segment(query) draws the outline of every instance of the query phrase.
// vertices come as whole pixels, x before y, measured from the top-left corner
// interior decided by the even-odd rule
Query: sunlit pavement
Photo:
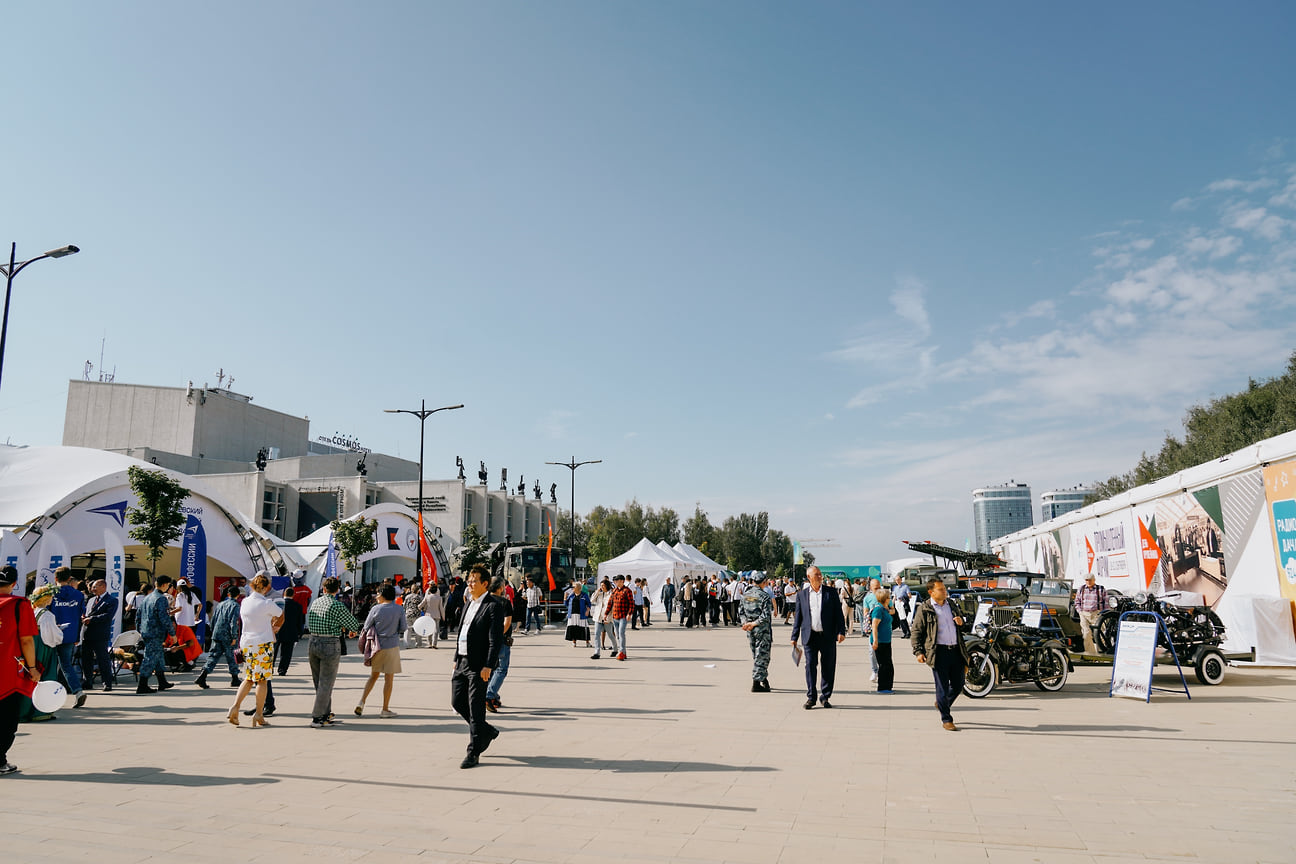
[[[630,634],[630,660],[589,660],[590,650],[564,642],[558,629],[518,640],[496,723],[503,733],[473,770],[458,769],[467,743],[466,726],[448,707],[452,648],[405,650],[392,704],[398,718],[379,720],[380,697],[372,696],[363,719],[352,714],[365,672],[355,653],[345,658],[333,706],[343,726],[309,729],[311,693],[303,643],[289,678],[276,681],[279,710],[268,729],[234,728],[223,719],[234,692],[226,686],[200,691],[185,674],[168,694],[136,696],[127,672],[113,694],[92,693],[85,709],[60,711],[58,721],[22,726],[10,757],[23,771],[0,779],[5,861],[179,862],[328,860],[519,862],[954,862],[1292,861],[1296,844],[1296,670],[1230,668],[1221,687],[1190,684],[1192,697],[1156,692],[1151,704],[1106,697],[1109,669],[1079,666],[1062,693],[1046,694],[1021,684],[955,706],[957,734],[940,728],[928,671],[897,641],[897,693],[871,694],[863,643],[853,635],[842,648],[833,710],[804,710],[803,675],[790,661],[789,627],[776,626],[771,695],[750,693],[750,657],[745,638],[735,627],[702,632],[659,624]],[[1172,670],[1158,668],[1157,685],[1178,682]]]

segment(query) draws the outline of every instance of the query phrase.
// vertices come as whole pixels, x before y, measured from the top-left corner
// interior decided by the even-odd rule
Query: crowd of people
[[[0,775],[17,769],[6,759],[18,722],[50,720],[54,715],[36,710],[24,682],[59,680],[80,709],[97,673],[106,692],[115,686],[114,661],[137,676],[136,694],[159,693],[176,686],[166,674],[194,670],[205,652],[206,658],[193,683],[209,690],[208,678],[224,662],[237,693],[226,717],[232,726],[248,715],[254,728],[267,726],[276,709],[271,679],[288,675],[297,642],[308,638],[307,658],[315,693],[310,726],[317,729],[338,725],[331,704],[338,668],[352,637],[369,673],[353,711],[358,718],[381,680],[381,718],[397,717],[390,705],[403,647],[436,649],[454,633],[452,706],[469,725],[469,746],[462,767],[471,768],[500,733],[485,717],[502,709],[501,690],[508,673],[514,638],[545,630],[549,591],[538,573],[517,590],[504,579],[476,566],[466,575],[422,589],[416,582],[399,586],[390,580],[356,590],[332,577],[324,579],[317,597],[303,584],[276,591],[267,573],[223,584],[218,604],[204,603],[194,587],[163,574],[126,597],[122,623],[138,632],[138,643],[114,648],[109,644],[117,603],[102,580],[75,585],[66,567],[55,572],[53,584],[34,589],[29,600],[12,593],[18,575],[11,567],[0,570],[0,621],[17,626],[0,626]],[[929,598],[915,607],[908,585],[897,581],[893,591],[878,580],[830,583],[811,565],[801,586],[756,574],[684,580],[678,587],[668,578],[657,595],[669,622],[677,612],[680,627],[739,627],[746,633],[753,659],[752,692],[772,692],[768,676],[775,618],[790,625],[794,658],[805,667],[806,709],[832,707],[838,645],[857,630],[866,640],[873,682],[881,695],[894,692],[893,632],[909,640],[916,660],[931,666],[943,728],[956,731],[950,709],[962,686],[967,661],[958,618],[939,579],[929,584]],[[653,601],[647,580],[619,574],[590,585],[567,584],[562,602],[565,641],[594,649],[590,659],[599,660],[605,650],[622,662],[629,658],[628,632],[650,626]]]

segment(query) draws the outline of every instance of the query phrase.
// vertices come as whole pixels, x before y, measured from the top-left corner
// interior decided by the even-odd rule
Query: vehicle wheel
[[[998,672],[995,663],[989,656],[985,648],[980,645],[969,649],[968,653],[969,657],[968,669],[962,691],[968,696],[974,698],[982,698],[990,694],[997,685],[998,681]]]
[[[1036,673],[1035,684],[1040,690],[1048,692],[1056,692],[1062,689],[1066,682],[1068,675],[1068,660],[1064,651],[1056,646],[1051,646],[1042,650],[1036,662]]]
[[[1220,684],[1224,677],[1226,663],[1221,652],[1214,648],[1209,648],[1200,652],[1195,664],[1195,673],[1198,680],[1203,684],[1211,686]]]
[[[1100,618],[1094,633],[1095,645],[1102,654],[1113,654],[1119,629],[1119,615],[1104,613]]]

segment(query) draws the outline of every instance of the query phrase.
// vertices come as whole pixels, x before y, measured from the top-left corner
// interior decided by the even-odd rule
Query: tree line
[[[1094,484],[1094,491],[1086,497],[1085,504],[1093,503],[1226,455],[1270,437],[1296,429],[1296,352],[1292,352],[1284,375],[1258,382],[1251,378],[1245,390],[1190,407],[1184,418],[1184,436],[1181,440],[1167,433],[1160,451],[1150,456],[1145,450],[1133,469]]]

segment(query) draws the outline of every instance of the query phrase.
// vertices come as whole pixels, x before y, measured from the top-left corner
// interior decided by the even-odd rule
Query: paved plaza
[[[1151,704],[1106,697],[1108,668],[1079,667],[1062,693],[1044,694],[1027,684],[954,706],[960,733],[943,731],[934,707],[930,675],[898,641],[896,695],[871,694],[863,642],[853,635],[841,649],[834,709],[805,711],[802,674],[790,660],[789,627],[777,626],[771,694],[751,694],[749,649],[737,628],[698,632],[661,624],[630,634],[630,661],[592,660],[583,645],[573,649],[556,628],[517,641],[500,714],[490,718],[503,732],[474,770],[458,769],[467,743],[466,727],[448,707],[452,647],[405,651],[393,701],[395,720],[351,714],[365,672],[357,655],[345,657],[333,705],[344,726],[309,729],[310,687],[304,644],[288,678],[275,680],[279,711],[266,729],[232,728],[223,718],[234,692],[226,686],[200,691],[186,674],[168,694],[135,696],[127,674],[114,694],[92,693],[85,709],[60,711],[58,721],[23,726],[10,756],[23,772],[0,779],[5,861],[192,862],[339,860],[373,862],[743,862],[749,864],[845,862],[1290,862],[1296,859],[1296,670],[1231,669],[1219,687],[1192,686],[1192,698],[1157,692]],[[1169,685],[1173,672],[1161,670],[1155,683]]]

